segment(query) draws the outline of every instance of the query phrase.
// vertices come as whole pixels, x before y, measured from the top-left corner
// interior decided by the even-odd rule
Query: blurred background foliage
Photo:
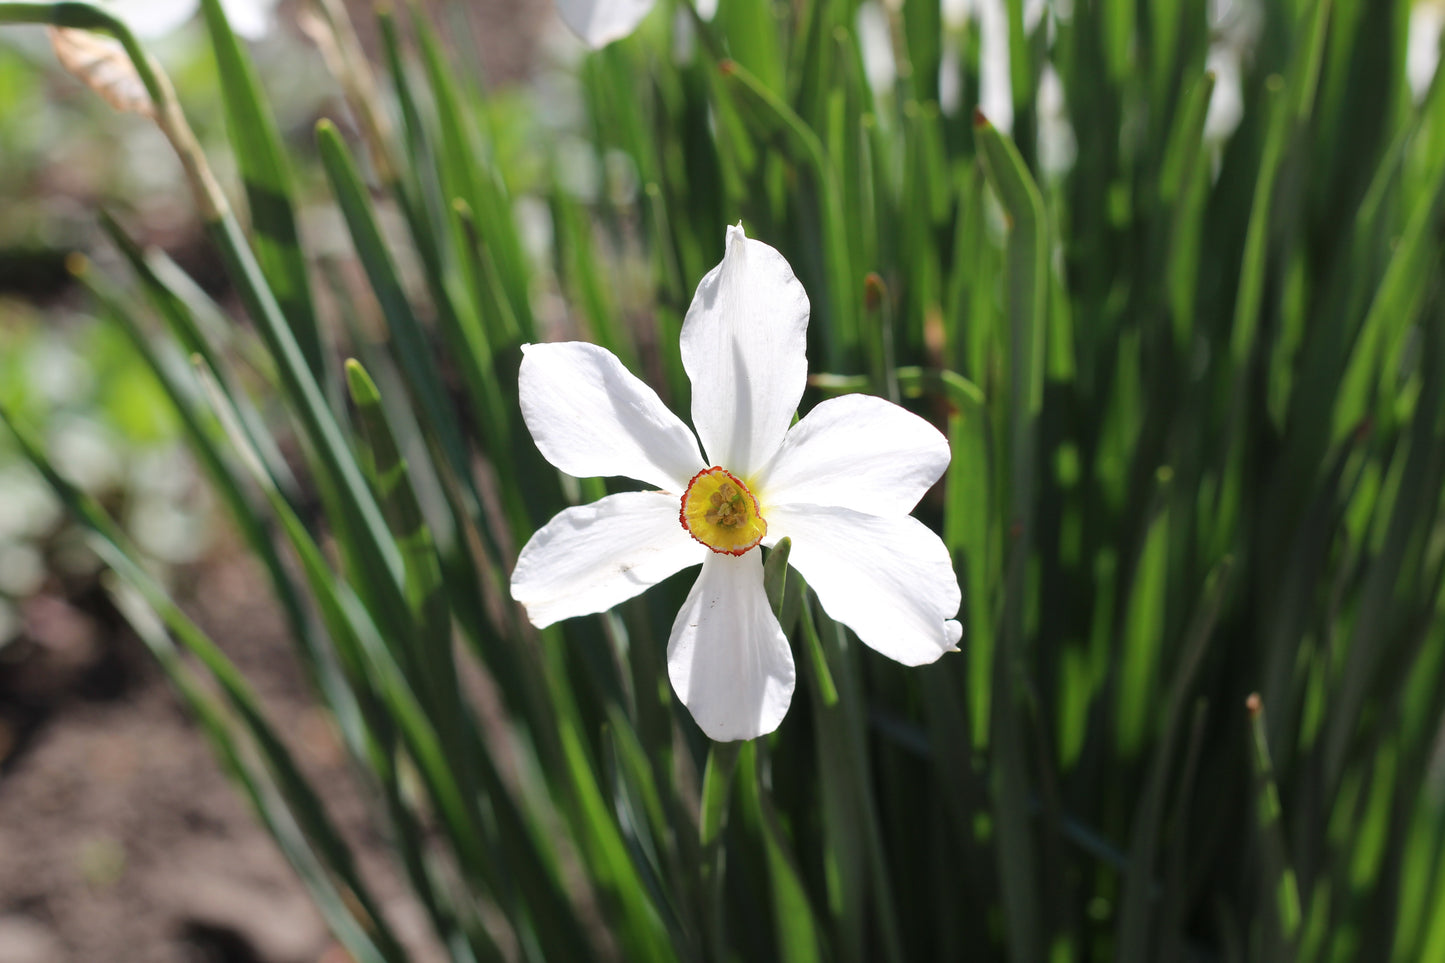
[[[184,437],[274,592],[321,700],[330,707],[438,942],[454,959],[1050,960],[1445,960],[1445,617],[1445,339],[1441,277],[1445,86],[1435,76],[1441,8],[1395,0],[1006,0],[960,3],[722,0],[715,11],[663,1],[633,36],[597,52],[546,48],[529,86],[496,94],[444,14],[380,9],[361,44],[336,2],[304,6],[320,54],[243,47],[207,0],[205,46],[167,69],[231,203],[192,178],[209,273],[191,285],[164,254],[132,241],[145,209],[103,146],[136,137],[157,157],[164,142],[145,120],[89,125],[101,103],[45,69],[37,45],[0,60],[2,155],[23,171],[0,190],[52,176],[51,144],[82,152],[90,181],[58,219],[8,194],[0,249],[91,249],[70,267],[91,290],[85,352],[54,343],[33,308],[8,308],[2,398],[19,447],[91,533],[118,597],[356,961],[406,956],[312,786],[229,659],[167,596],[141,525],[115,526],[116,504],[68,467],[52,426],[74,406],[137,449]],[[534,632],[505,595],[515,547],[562,506],[613,490],[613,480],[560,478],[532,448],[515,405],[520,343],[580,336],[610,347],[681,412],[688,406],[676,337],[691,294],[736,220],[788,257],[812,297],[810,405],[833,391],[866,390],[905,402],[950,434],[953,467],[918,512],[952,548],[964,591],[964,653],[915,671],[878,659],[827,618],[774,552],[768,573],[804,679],[778,734],[745,746],[709,746],[670,695],[661,655],[686,577],[610,613]],[[84,5],[0,3],[0,20],[117,28]],[[91,389],[64,398],[27,385],[45,350],[89,371]],[[181,202],[176,166],[154,204]],[[104,203],[107,245],[91,243],[95,207]]]

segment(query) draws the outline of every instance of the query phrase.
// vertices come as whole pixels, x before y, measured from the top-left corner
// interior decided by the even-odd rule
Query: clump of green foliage
[[[976,112],[981,47],[972,23],[946,24],[936,3],[874,7],[896,68],[876,90],[864,65],[856,0],[724,0],[710,22],[686,4],[663,3],[638,33],[579,62],[585,138],[597,170],[626,169],[623,187],[580,198],[558,178],[549,140],[485,94],[421,18],[381,15],[385,78],[373,85],[332,3],[319,4],[363,140],[365,162],[328,121],[315,132],[320,164],[385,323],[384,339],[353,331],[345,370],[317,305],[322,284],[298,241],[291,162],[245,52],[213,0],[205,3],[250,230],[208,186],[164,84],[117,22],[81,4],[0,3],[0,17],[108,30],[125,40],[163,128],[188,160],[202,215],[257,334],[205,329],[200,295],[168,283],[110,221],[148,307],[88,276],[114,322],[134,333],[219,494],[269,576],[315,683],[383,807],[399,859],[440,940],[457,960],[1309,960],[1445,959],[1445,791],[1437,759],[1445,701],[1445,323],[1441,286],[1445,84],[1414,98],[1404,75],[1408,4],[1397,0],[1260,0],[1256,40],[1239,56],[1242,115],[1232,133],[1207,132],[1215,26],[1206,0],[1075,0],[1026,23],[1023,0],[1005,3],[1013,136]],[[860,389],[902,400],[948,431],[954,463],[920,513],[951,547],[964,589],[962,653],[916,671],[871,656],[820,611],[775,554],[768,572],[804,678],[790,716],[775,736],[741,745],[709,745],[668,692],[661,651],[686,578],[603,615],[533,631],[504,592],[514,548],[564,505],[606,493],[611,481],[562,479],[532,448],[515,403],[519,345],[551,335],[538,290],[554,283],[574,323],[687,409],[676,335],[694,285],[720,257],[725,225],[739,219],[791,261],[811,296],[814,394]],[[120,597],[350,952],[361,963],[405,957],[312,787],[227,657],[166,598],[99,507],[49,472],[119,577]],[[236,368],[247,357],[292,418],[284,428],[262,420]],[[550,215],[545,257],[531,253],[517,217],[523,189]],[[295,431],[307,464],[299,481],[278,454],[279,431]],[[17,437],[44,471],[48,458],[17,421]],[[327,541],[304,512],[319,497]],[[382,230],[381,210],[399,213],[400,235]],[[178,343],[193,365],[166,363]]]

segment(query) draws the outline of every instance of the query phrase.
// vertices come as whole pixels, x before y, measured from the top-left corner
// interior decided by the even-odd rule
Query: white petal
[[[796,679],[792,654],[764,592],[761,552],[754,551],[740,557],[708,553],[699,576],[674,622],[668,646],[669,676],[676,693],[706,735],[717,741],[753,739],[777,729],[790,703]]]
[[[897,65],[893,50],[893,44],[889,14],[881,4],[868,0],[858,6],[855,20],[857,36],[865,74],[870,86],[877,96],[884,97],[890,92],[897,79]]]
[[[849,626],[866,645],[908,666],[930,663],[956,646],[962,632],[960,624],[950,618],[958,612],[961,594],[948,552],[939,537],[912,516],[877,517],[838,507],[791,506],[775,509],[768,517],[768,545],[787,535],[793,540],[789,562],[813,588],[828,616]]]
[[[1215,73],[1216,81],[1206,116],[1204,134],[1207,141],[1215,142],[1227,139],[1236,129],[1243,117],[1244,109],[1241,73],[1241,56],[1240,51],[1226,44],[1216,43],[1211,45],[1206,58],[1205,70]]]
[[[512,597],[524,605],[533,624],[542,628],[562,619],[604,611],[636,595],[682,569],[701,562],[709,550],[691,538],[678,522],[679,497],[656,492],[635,492],[609,495],[592,504],[565,509],[535,533],[523,548],[511,579]]]
[[[172,32],[190,18],[199,7],[199,0],[104,0],[99,5],[105,10],[124,22],[139,38],[156,38]]]
[[[1411,7],[1408,34],[1406,62],[1406,75],[1416,102],[1423,99],[1435,74],[1440,58],[1440,43],[1442,32],[1445,28],[1445,10],[1436,4],[1417,3]]]
[[[519,378],[520,404],[525,421],[540,451],[554,466],[574,476],[628,476],[681,495],[693,475],[707,467],[687,426],[664,405],[653,390],[626,370],[615,356],[599,346],[578,342],[524,345]]]
[[[689,308],[681,334],[681,358],[693,385],[692,420],[712,463],[745,477],[764,465],[782,441],[804,389],[807,375],[806,338],[809,308],[808,297],[785,259],[772,247],[746,237],[741,227],[728,227],[724,261],[704,277]]]
[[[1011,84],[1008,11],[1003,0],[978,0],[980,50],[979,107],[993,126],[1006,133],[1011,133],[1013,120],[1013,104]]]
[[[274,19],[273,15],[277,0],[222,0],[222,5],[228,21],[236,35],[255,41],[265,35],[273,25]]]
[[[557,8],[564,22],[592,48],[599,48],[631,34],[651,10],[655,0],[557,0]]]
[[[789,430],[778,453],[754,479],[765,517],[771,505],[810,504],[843,507],[874,515],[899,515],[908,513],[948,467],[951,453],[946,438],[927,421],[884,399],[868,395],[854,394],[823,401]]]

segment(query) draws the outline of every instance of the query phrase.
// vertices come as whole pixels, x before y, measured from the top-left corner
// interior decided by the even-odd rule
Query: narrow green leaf
[[[25,457],[40,471],[65,504],[93,534],[92,544],[106,564],[137,590],[183,644],[208,670],[255,740],[261,754],[307,837],[316,845],[325,862],[355,896],[368,918],[366,923],[388,946],[398,946],[386,927],[386,922],[357,871],[349,846],[334,827],[317,794],[301,772],[288,749],[268,723],[253,689],[220,649],[177,606],[137,560],[137,555],[106,512],[89,496],[73,487],[57,473],[37,443],[12,420],[8,412],[0,410],[0,420],[9,430]]]
[[[405,569],[405,591],[415,635],[402,650],[413,672],[465,788],[470,787],[472,767],[465,733],[469,724],[457,686],[457,672],[452,645],[452,623],[441,566],[431,532],[424,519],[406,467],[385,416],[379,391],[363,367],[353,359],[346,363],[347,387],[358,410],[367,445],[372,481],[402,555]]]
[[[1237,371],[1244,368],[1254,348],[1269,253],[1267,248],[1274,201],[1275,186],[1293,119],[1286,107],[1283,80],[1273,75],[1266,82],[1266,132],[1241,263],[1240,279],[1230,343],[1231,355]]]
[[[1159,172],[1159,200],[1167,207],[1174,205],[1189,182],[1200,161],[1204,159],[1203,138],[1208,109],[1215,87],[1217,78],[1213,72],[1206,72],[1193,83],[1184,95],[1182,106],[1170,130]],[[1167,1],[1154,4],[1160,8],[1172,8],[1173,4]]]
[[[787,564],[791,547],[791,538],[784,537],[770,551],[764,567],[764,583],[769,603],[785,632],[788,636],[797,622],[803,593],[800,578],[789,581]],[[814,670],[820,698],[827,707],[837,703],[838,694],[822,649],[815,634],[805,636],[803,643],[806,648]]]
[[[1144,545],[1134,568],[1125,616],[1119,671],[1116,742],[1118,754],[1127,758],[1136,756],[1146,744],[1156,725],[1158,673],[1164,645],[1163,637],[1168,593],[1169,521],[1167,512],[1161,512],[1150,525]]]
[[[781,619],[787,579],[787,563],[791,548],[791,538],[783,537],[770,551],[764,565],[764,584],[767,597],[775,616]]]
[[[828,281],[827,309],[831,320],[831,335],[828,344],[835,347],[835,354],[830,356],[830,366],[838,368],[845,352],[854,350],[859,343],[860,329],[857,307],[862,280],[861,273],[854,271],[849,252],[850,235],[836,171],[817,134],[782,100],[739,63],[727,60],[718,66],[722,78],[718,89],[728,92],[762,139],[780,138],[786,146],[788,156],[804,159],[822,204],[821,231],[825,269]]]
[[[1143,794],[1135,815],[1118,929],[1117,959],[1124,963],[1135,960],[1144,963],[1157,958],[1158,950],[1150,947],[1150,905],[1155,885],[1154,876],[1159,832],[1164,820],[1164,798],[1191,688],[1213,635],[1228,586],[1232,560],[1226,559],[1211,572],[1185,637],[1168,691],[1162,735],[1155,743]]]
[[[1261,898],[1271,910],[1266,916],[1270,923],[1265,950],[1271,960],[1291,961],[1296,953],[1302,920],[1300,895],[1294,871],[1288,860],[1285,832],[1282,823],[1282,810],[1267,741],[1263,704],[1256,694],[1248,699],[1252,755],[1255,775],[1255,810],[1258,830],[1265,858],[1261,860]]]
[[[321,380],[324,375],[324,343],[313,305],[307,264],[301,248],[294,210],[292,177],[273,114],[267,105],[252,63],[230,27],[220,0],[202,0],[202,7],[218,67],[229,135],[247,196],[256,253],[262,269],[314,376]]]
[[[1437,262],[1439,249],[1434,230],[1441,204],[1445,199],[1445,166],[1442,166],[1428,195],[1417,204],[1394,248],[1393,255],[1363,321],[1335,400],[1331,439],[1336,442],[1348,436],[1370,413],[1370,392],[1386,381],[1392,359],[1387,347],[1412,326],[1419,315],[1422,295],[1435,278],[1430,266]]]
[[[1016,675],[1020,670],[1025,629],[1025,569],[1028,547],[1032,543],[1036,449],[1036,420],[1042,407],[1048,294],[1048,228],[1042,198],[1017,149],[980,114],[975,115],[974,132],[985,174],[1010,219],[1006,263],[1006,302],[1009,344],[1009,388],[1008,505],[1009,528],[1017,535],[1009,549],[1002,620],[994,660],[991,736],[995,754],[994,813],[999,835],[997,853],[1010,957],[1018,963],[1040,959],[1044,950],[1038,921],[1033,842],[1027,822],[1028,776],[1016,689]]]
[[[429,19],[413,6],[412,20],[421,49],[422,58],[434,100],[438,122],[440,167],[446,200],[463,199],[474,213],[491,257],[495,259],[500,295],[510,309],[507,318],[515,320],[515,325],[493,329],[493,343],[513,343],[536,338],[529,293],[530,276],[507,190],[465,103],[457,72],[449,64]],[[488,323],[501,324],[503,316],[482,319]]]
[[[763,755],[758,740],[743,744],[738,764],[739,807],[745,820],[755,826],[765,851],[773,908],[773,922],[777,945],[777,958],[785,963],[819,963],[823,959],[818,926],[796,859],[789,847],[770,793],[764,781]]]
[[[388,322],[388,330],[410,392],[422,414],[422,424],[437,435],[439,446],[459,478],[470,478],[466,448],[451,405],[443,395],[443,382],[424,334],[411,309],[357,169],[334,124],[322,120],[316,131],[322,162],[351,233],[356,250]]]
[[[268,382],[274,384],[275,370],[254,342],[224,338],[237,330],[173,263],[156,253],[149,258],[110,214],[103,210],[99,216],[102,227],[140,279],[147,298],[185,352],[200,357],[217,376],[219,384],[238,411],[247,434],[270,474],[284,492],[295,492],[298,487],[294,475],[256,407],[219,360],[221,356],[247,358]],[[163,277],[162,268],[167,266],[174,270]]]
[[[358,963],[379,963],[402,960],[399,946],[378,944],[363,922],[354,917],[345,897],[305,840],[293,814],[286,807],[274,785],[248,761],[241,734],[215,698],[211,697],[182,659],[161,622],[137,588],[118,581],[108,587],[118,609],[156,659],[194,716],[233,782],[241,789],[306,887],[332,931]]]

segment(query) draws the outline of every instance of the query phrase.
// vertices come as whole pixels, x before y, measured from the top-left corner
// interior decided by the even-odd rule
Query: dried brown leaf
[[[48,30],[52,46],[62,66],[98,94],[116,110],[154,117],[154,110],[152,99],[123,46],[117,41],[84,30],[52,27]]]

